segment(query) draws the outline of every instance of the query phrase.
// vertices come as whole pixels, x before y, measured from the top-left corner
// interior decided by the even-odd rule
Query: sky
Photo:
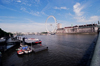
[[[94,23],[97,24],[100,19],[100,0],[0,0],[0,28],[8,32],[42,32],[46,31],[46,23],[48,23],[54,25],[55,23],[55,21],[53,17],[48,18],[50,15],[51,17],[51,15],[55,17],[57,21],[57,23],[61,23],[62,25],[62,27],[67,27],[73,25],[73,26],[78,25],[82,25]],[[47,29],[49,29],[53,26],[48,25]],[[48,19],[47,21],[47,17]]]

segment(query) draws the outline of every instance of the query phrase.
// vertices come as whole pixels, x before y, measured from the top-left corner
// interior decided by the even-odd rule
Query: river
[[[81,34],[69,34],[67,35],[31,35],[25,36],[23,37],[33,38],[37,38],[41,40],[42,40],[42,45],[48,46],[48,50],[43,51],[41,52],[35,53],[25,54],[21,56],[18,56],[16,50],[17,47],[15,47],[12,49],[8,51],[3,53],[2,60],[2,65],[5,66],[85,66],[87,62],[90,55],[88,54],[90,53],[92,53],[88,51],[92,49],[91,46],[92,41],[96,38],[97,35]]]

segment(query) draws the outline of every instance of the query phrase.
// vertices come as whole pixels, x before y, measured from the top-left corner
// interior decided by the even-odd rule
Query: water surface
[[[90,52],[86,53],[88,50],[88,48],[92,49],[90,47],[92,42],[95,38],[98,35],[86,35],[78,34],[72,35],[72,34],[70,35],[46,35],[48,36],[44,35],[29,35],[24,37],[35,38],[37,38],[41,40],[42,40],[42,45],[48,46],[48,50],[42,51],[43,52],[33,53],[27,54],[20,56],[18,56],[16,50],[14,50],[18,47],[15,47],[12,49],[4,53],[2,59],[2,65],[5,66],[79,66],[80,64],[82,65],[80,66],[84,66],[84,64],[81,64],[84,62],[80,62],[83,60],[87,60],[89,56],[88,53]],[[84,55],[86,56],[84,59]]]

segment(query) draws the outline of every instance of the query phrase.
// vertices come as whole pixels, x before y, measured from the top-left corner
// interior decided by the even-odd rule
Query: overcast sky
[[[56,18],[57,22],[57,23],[61,23],[63,28],[64,27],[73,25],[80,25],[84,24],[97,23],[99,19],[100,21],[100,0],[0,0],[0,28],[1,28],[6,31],[11,32],[41,32],[46,31],[45,26],[45,22],[48,16],[52,15]],[[55,21],[51,16],[47,21],[47,23],[52,23],[52,25]]]

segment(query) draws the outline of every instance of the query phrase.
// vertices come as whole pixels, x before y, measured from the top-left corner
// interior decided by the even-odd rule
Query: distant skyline
[[[57,23],[61,23],[62,24],[62,28],[63,27],[69,26],[74,25],[72,26],[76,25],[89,24],[94,23],[98,23],[99,20],[100,22],[100,0],[0,0],[0,28],[1,28],[6,31],[9,32],[42,32],[46,31],[45,26],[45,22],[48,16],[52,15],[56,18],[57,22]],[[54,23],[54,19],[53,18],[49,18],[48,21],[48,23]]]

